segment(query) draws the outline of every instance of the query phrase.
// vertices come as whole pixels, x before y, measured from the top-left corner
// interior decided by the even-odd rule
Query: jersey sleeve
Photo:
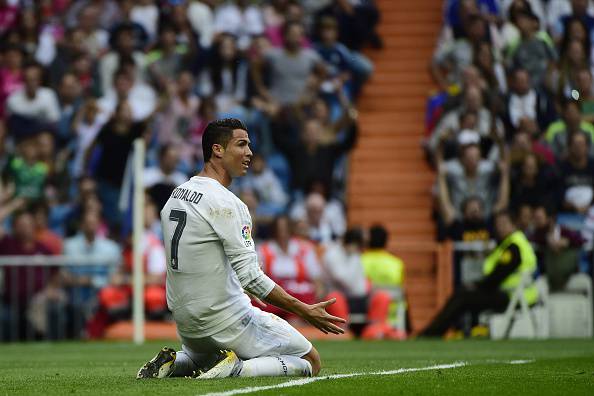
[[[265,298],[275,286],[274,282],[261,270],[251,233],[251,218],[247,209],[234,202],[224,200],[215,202],[209,202],[209,211],[208,220],[215,232],[222,242],[225,253],[243,288],[258,298]]]

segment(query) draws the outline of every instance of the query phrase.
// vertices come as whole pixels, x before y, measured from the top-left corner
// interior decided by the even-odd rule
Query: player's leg
[[[284,320],[272,314],[254,308],[250,320],[238,331],[225,331],[217,334],[212,337],[221,348],[232,349],[238,357],[235,362],[242,360],[242,367],[236,371],[238,376],[247,377],[272,376],[309,376],[316,375],[321,367],[319,355],[308,340]],[[213,378],[208,372],[198,378]],[[231,362],[223,364],[231,365]]]

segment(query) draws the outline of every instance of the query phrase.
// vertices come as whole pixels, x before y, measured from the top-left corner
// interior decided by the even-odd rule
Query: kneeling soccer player
[[[252,222],[247,206],[227,189],[233,178],[246,175],[252,155],[247,129],[241,121],[234,119],[212,121],[206,128],[202,138],[205,166],[201,172],[174,190],[160,214],[168,259],[167,278],[167,301],[174,318],[182,344],[181,352],[165,347],[138,371],[137,378],[155,378],[189,376],[201,379],[237,376],[244,377],[267,376],[316,376],[321,368],[320,355],[308,340],[284,320],[252,306],[244,290],[256,297],[299,316],[323,332],[338,334],[344,332],[336,323],[345,323],[344,319],[330,315],[325,310],[334,300],[308,305],[289,295],[261,271],[251,234]]]

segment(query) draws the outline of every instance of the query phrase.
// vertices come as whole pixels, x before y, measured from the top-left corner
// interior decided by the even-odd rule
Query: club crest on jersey
[[[242,239],[243,237],[244,241],[246,247],[250,247],[252,245],[251,238],[251,230],[249,225],[244,225],[241,231]]]

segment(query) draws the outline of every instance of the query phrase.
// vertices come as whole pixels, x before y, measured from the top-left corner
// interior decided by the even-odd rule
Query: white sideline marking
[[[417,368],[403,368],[395,370],[386,371],[339,374],[326,376],[314,377],[293,380],[274,385],[242,388],[228,391],[205,394],[204,396],[230,396],[240,394],[244,394],[267,390],[290,387],[301,386],[314,382],[323,380],[349,378],[358,376],[373,375],[393,375],[411,372],[456,368],[466,366],[467,362],[456,362],[449,364],[443,364]]]
[[[514,365],[517,364],[526,364],[535,362],[535,360],[534,359],[531,359],[527,360],[513,360],[506,363]]]

